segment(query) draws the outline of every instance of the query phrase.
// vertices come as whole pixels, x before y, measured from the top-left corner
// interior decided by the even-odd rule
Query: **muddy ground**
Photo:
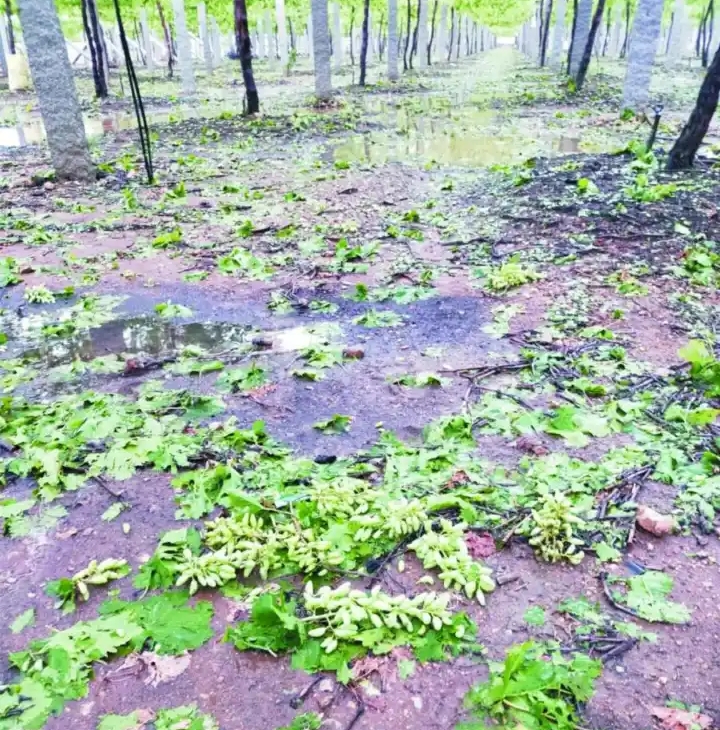
[[[713,169],[713,129],[697,170],[671,178],[620,149],[647,136],[650,126],[641,119],[618,121],[622,68],[608,61],[596,69],[582,98],[568,96],[559,78],[527,66],[512,49],[501,49],[415,77],[397,91],[383,84],[359,91],[345,73],[335,107],[321,111],[307,105],[312,78],[301,70],[287,80],[260,65],[260,89],[266,113],[253,121],[239,117],[241,90],[229,65],[201,85],[204,95],[193,104],[170,101],[176,82],[142,78],[152,124],[157,185],[146,187],[134,136],[122,100],[87,115],[107,133],[92,140],[103,175],[93,186],[56,182],[49,177],[46,153],[40,146],[7,147],[0,159],[4,184],[0,192],[2,255],[16,260],[18,282],[3,289],[4,391],[39,402],[89,390],[133,396],[148,379],[201,394],[218,394],[216,374],[171,373],[189,344],[230,367],[253,362],[267,369],[269,385],[244,394],[222,394],[225,412],[245,428],[260,418],[271,435],[301,456],[350,456],[373,445],[382,429],[419,444],[425,426],[441,416],[470,412],[489,390],[540,415],[566,402],[593,409],[598,399],[572,393],[559,374],[539,381],[500,367],[478,380],[478,372],[516,361],[527,348],[567,356],[588,344],[601,348],[608,330],[626,353],[630,373],[602,372],[607,405],[649,377],[644,390],[664,396],[689,338],[714,336],[718,308],[714,260],[696,277],[684,264],[690,250],[718,239],[720,174]],[[613,620],[629,619],[604,595],[601,574],[660,569],[675,580],[671,599],[688,607],[692,620],[682,626],[632,619],[657,641],[642,640],[606,660],[594,697],[582,710],[583,727],[628,730],[652,726],[652,710],[672,700],[700,708],[720,725],[718,522],[689,515],[678,499],[683,486],[665,484],[650,472],[640,482],[635,501],[677,516],[678,531],[660,538],[624,523],[622,559],[602,564],[590,545],[580,566],[541,562],[523,537],[496,525],[496,551],[486,559],[501,583],[483,607],[458,599],[475,621],[487,658],[500,659],[508,646],[530,639],[575,647],[572,620],[557,609],[564,599],[585,595]],[[289,723],[299,711],[320,711],[330,728],[451,728],[466,717],[462,699],[469,687],[487,677],[487,664],[474,656],[424,665],[402,680],[393,655],[364,687],[343,688],[330,675],[309,694],[301,710],[290,702],[312,679],[280,657],[238,651],[221,640],[226,627],[237,620],[237,602],[214,591],[199,592],[214,604],[213,639],[193,652],[186,672],[155,688],[139,673],[117,671],[122,659],[98,665],[87,697],[69,704],[46,727],[95,729],[102,715],[196,703],[226,730],[270,730]],[[32,640],[94,617],[108,590],[100,588],[71,615],[61,615],[43,589],[49,581],[77,572],[95,558],[124,558],[136,569],[153,551],[161,533],[189,522],[178,520],[171,474],[143,469],[123,482],[92,483],[31,508],[28,535],[0,537],[0,642],[4,652],[20,651]],[[561,452],[590,463],[619,447],[646,443],[630,426],[574,443],[539,428],[525,433],[485,421],[473,431],[479,465],[513,471],[524,460]],[[657,158],[686,118],[702,73],[696,68],[662,69],[655,76],[654,96],[665,104]],[[102,316],[70,333],[49,334],[42,326],[57,321],[85,294],[119,297]],[[327,343],[354,353],[316,382],[297,378],[304,347]],[[505,290],[489,288],[483,275],[515,257],[542,277]],[[402,574],[394,560],[380,578],[384,590],[413,592],[423,568],[412,558]],[[406,287],[427,298],[409,302],[363,300],[359,289]],[[410,387],[389,382],[393,377],[430,371],[448,378],[443,387]],[[326,436],[313,425],[337,413],[353,417],[348,433]],[[27,499],[35,487],[33,479],[8,477],[2,499]],[[353,320],[374,309],[398,315],[393,327],[367,327]],[[40,286],[70,295],[51,304],[27,302],[26,292]],[[70,364],[114,357],[114,374],[72,370]],[[3,93],[8,130],[24,124],[19,101]],[[36,624],[16,634],[8,628],[13,619],[33,607]],[[119,496],[130,508],[112,522],[99,519]],[[544,626],[530,626],[522,617],[534,605],[546,610]],[[167,302],[190,308],[174,317],[160,318],[154,307]],[[126,599],[135,596],[131,576],[113,584]],[[4,663],[0,683],[14,681],[14,672]],[[693,389],[693,405],[715,401]],[[712,450],[713,432],[703,433],[703,447]],[[253,254],[238,263],[237,248]]]

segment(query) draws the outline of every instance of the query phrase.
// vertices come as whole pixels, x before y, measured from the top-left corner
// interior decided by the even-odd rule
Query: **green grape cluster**
[[[225,551],[231,564],[247,578],[256,569],[262,578],[266,579],[271,572],[281,569],[285,562],[284,553],[284,540],[287,534],[283,536],[274,522],[250,513],[225,518],[220,518],[206,523],[205,544],[211,548]]]
[[[231,562],[237,570],[242,572],[244,577],[249,577],[253,571],[257,571],[262,579],[266,580],[270,574],[282,569],[285,563],[283,541],[279,532],[269,529],[262,538],[255,540],[247,539],[238,541],[228,546],[228,550]]]
[[[349,477],[330,482],[315,483],[310,495],[317,511],[323,518],[346,517],[356,529],[354,540],[359,543],[372,539],[392,538],[399,539],[419,531],[428,516],[421,500],[401,498],[388,502],[386,493],[370,488],[365,480]]]
[[[418,532],[428,517],[427,513],[421,501],[417,499],[410,500],[400,499],[389,502],[385,510],[386,519],[382,529],[383,533],[393,538],[401,538]]]
[[[447,519],[441,519],[438,531],[434,530],[431,523],[426,524],[424,534],[407,547],[414,551],[426,569],[439,568],[438,576],[446,588],[462,591],[470,598],[475,598],[481,605],[485,605],[485,593],[492,592],[495,588],[491,569],[472,558],[469,553],[464,538],[465,525],[461,523],[454,525]]]
[[[359,525],[359,529],[355,533],[354,537],[356,541],[361,542],[371,539],[377,539],[387,537],[398,539],[411,535],[419,531],[428,517],[427,513],[421,501],[417,499],[410,500],[404,499],[397,499],[389,502],[383,506],[382,511],[379,510],[365,514],[352,516],[353,525]]]
[[[315,481],[309,495],[310,499],[315,505],[318,514],[324,518],[345,517],[367,513],[382,494],[376,490],[371,489],[365,481],[351,477],[342,477],[329,481]]]
[[[189,583],[189,592],[192,596],[201,587],[213,588],[221,586],[235,578],[236,570],[227,553],[223,550],[194,556],[191,550],[185,549],[178,567],[180,574],[175,584],[179,587]]]
[[[296,567],[305,573],[327,574],[328,567],[339,566],[344,560],[344,555],[333,547],[332,543],[317,536],[315,530],[310,527],[303,529],[293,521],[264,520],[255,515],[247,514],[230,518],[220,518],[207,524],[205,543],[211,548],[219,548],[227,552],[229,562],[246,577],[256,570],[264,580],[270,574],[290,566]]]
[[[376,541],[383,544],[373,546],[382,549],[426,530],[431,534],[429,512],[438,509],[437,500],[400,498],[392,499],[363,480],[348,476],[332,481],[317,480],[311,484],[308,494],[299,502],[261,512],[237,509],[231,515],[206,522],[202,554],[198,555],[196,550],[186,550],[181,558],[172,556],[172,569],[179,585],[189,585],[192,594],[201,587],[220,586],[239,573],[245,578],[255,573],[265,581],[272,575],[297,573],[323,576],[337,568],[355,567],[359,555],[368,555],[367,542]],[[438,567],[445,586],[460,590],[484,604],[484,593],[495,589],[490,570],[470,558],[464,542],[464,524],[454,529],[449,521],[443,520],[442,531],[416,540],[414,547],[427,567]],[[338,524],[346,525],[348,535],[341,548],[328,536]]]
[[[211,548],[216,549],[233,545],[242,540],[261,540],[265,538],[267,529],[264,519],[258,515],[248,512],[231,518],[220,518],[205,523],[206,529],[204,541]]]
[[[544,494],[539,499],[539,507],[532,510],[531,515],[522,526],[522,533],[529,536],[529,542],[544,560],[551,562],[566,560],[573,564],[578,564],[584,559],[584,552],[579,548],[584,542],[576,536],[576,531],[583,529],[587,523],[576,513],[572,502],[560,492]]]
[[[306,609],[312,613],[308,620],[321,624],[309,630],[308,635],[315,638],[324,637],[321,645],[327,654],[334,651],[340,641],[357,641],[364,630],[386,628],[392,630],[402,630],[422,636],[430,628],[438,631],[452,623],[452,614],[448,609],[450,594],[422,593],[411,599],[403,594],[395,596],[382,593],[378,585],[369,592],[352,589],[351,583],[345,583],[334,589],[324,585],[315,592],[312,583],[307,583],[304,592],[304,602]],[[459,626],[457,635],[460,639],[465,628]]]
[[[293,525],[285,524],[286,534],[280,536],[286,550],[289,562],[297,564],[304,573],[316,573],[321,576],[328,572],[327,567],[338,566],[343,563],[345,556],[333,546],[331,542],[317,537],[312,529],[308,528],[300,531],[295,529]]]
[[[97,560],[92,560],[87,567],[72,576],[72,580],[76,591],[84,601],[90,600],[88,585],[104,585],[114,580],[125,577],[130,572],[130,568],[126,560],[109,558],[99,563]]]

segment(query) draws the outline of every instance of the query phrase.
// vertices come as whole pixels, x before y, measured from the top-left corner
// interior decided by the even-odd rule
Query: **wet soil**
[[[567,98],[558,79],[525,65],[509,48],[442,69],[393,94],[380,85],[369,94],[345,88],[336,111],[317,114],[304,104],[313,79],[302,73],[292,85],[261,67],[270,115],[253,120],[217,118],[223,109],[238,113],[240,90],[229,86],[231,71],[221,71],[206,92],[210,103],[182,110],[203,120],[168,121],[166,107],[179,114],[163,79],[148,83],[159,185],[145,187],[132,131],[105,125],[97,147],[106,161],[129,156],[94,185],[32,184],[29,177],[49,167],[45,149],[32,146],[9,150],[2,171],[10,180],[0,194],[2,253],[18,260],[21,283],[3,290],[3,331],[10,337],[3,357],[22,359],[40,370],[32,385],[36,397],[56,397],[47,387],[52,368],[112,354],[124,360],[178,358],[189,345],[221,358],[238,346],[249,347],[247,359],[268,368],[271,387],[250,397],[223,395],[227,415],[236,415],[243,428],[262,418],[271,434],[303,455],[350,454],[375,442],[379,424],[414,442],[432,419],[464,409],[469,386],[458,370],[517,358],[525,335],[539,332],[557,301],[576,289],[587,302],[589,324],[612,326],[632,357],[666,373],[695,323],[684,316],[672,295],[688,293],[688,281],[671,276],[689,240],[676,223],[711,241],[720,235],[717,212],[720,172],[709,170],[659,180],[695,186],[649,206],[619,198],[633,179],[628,158],[604,154],[646,135],[645,125],[618,122],[607,106],[619,103],[619,66],[609,61],[580,101]],[[608,663],[582,721],[587,728],[637,730],[651,727],[651,709],[673,699],[700,706],[720,724],[720,666],[718,662],[720,551],[716,534],[652,538],[640,531],[625,558],[665,571],[675,579],[673,598],[693,611],[690,625],[641,624],[658,635]],[[114,498],[97,485],[61,496],[67,513],[48,529],[21,539],[0,538],[0,644],[5,652],[19,650],[30,641],[94,616],[106,594],[99,590],[71,616],[60,616],[42,589],[47,582],[80,569],[94,558],[126,558],[135,568],[153,551],[160,533],[177,526],[171,475],[145,472],[113,486],[132,507],[113,523],[99,520]],[[101,715],[196,702],[227,730],[271,730],[293,720],[292,698],[312,681],[282,658],[238,652],[220,639],[237,614],[235,602],[202,592],[215,606],[215,639],[193,653],[189,669],[173,681],[153,689],[141,675],[117,674],[119,661],[98,667],[88,697],[69,706],[46,727],[94,730]],[[486,561],[506,582],[490,597],[487,610],[458,601],[476,619],[488,657],[498,660],[509,645],[531,638],[570,642],[570,627],[556,606],[567,597],[585,595],[618,621],[625,617],[605,601],[594,557],[577,567],[544,564],[517,538]],[[450,728],[463,719],[462,697],[471,685],[487,677],[486,663],[465,657],[450,663],[422,665],[405,681],[396,674],[399,655],[386,659],[382,687],[376,675],[362,694],[337,687],[329,676],[309,695],[303,710],[323,710],[328,728],[348,728],[363,697],[366,708],[353,730]],[[325,380],[309,383],[289,375],[318,325],[338,325],[330,340],[364,355],[328,371]],[[215,393],[215,375],[172,376],[160,369],[122,375],[82,375],[61,385],[63,390],[95,389],[130,394],[151,377],[201,393]],[[55,340],[43,336],[40,326],[74,304],[82,293],[124,296],[107,321]],[[516,253],[537,267],[544,278],[501,296],[480,287],[477,267],[506,260]],[[358,286],[420,285],[430,271],[434,297],[411,303],[353,301]],[[479,436],[478,458],[513,468],[525,454],[514,438]],[[223,274],[217,260],[242,247],[273,267],[273,276],[254,280],[252,270]],[[698,69],[687,69],[682,93],[666,96],[668,136],[689,111],[686,87],[699,81]],[[415,389],[388,383],[389,376],[425,371],[448,371],[448,387]],[[647,295],[624,297],[607,278],[640,262]],[[28,304],[23,292],[37,285],[76,288],[70,300],[52,305]],[[400,314],[403,326],[366,329],[352,320],[371,308]],[[593,461],[626,436],[574,450],[547,436],[542,445]],[[352,428],[342,436],[323,436],[312,424],[336,413],[353,415]],[[404,574],[391,568],[382,585],[412,591],[420,570],[410,561]],[[377,253],[362,260],[339,261],[337,245],[346,239],[351,246],[377,243]],[[15,636],[6,624],[30,606],[37,612],[36,625]],[[659,508],[673,505],[667,486],[653,482],[642,497]],[[189,307],[191,315],[163,320],[154,307],[168,301]],[[532,630],[522,619],[527,607],[545,607],[549,622]],[[499,307],[517,306],[505,333],[494,333]],[[153,239],[178,227],[182,235],[178,245],[152,247]],[[17,481],[1,493],[3,498],[27,496],[33,484]],[[282,293],[292,304],[284,315],[267,308],[273,293]],[[599,191],[588,196],[577,192],[580,179],[591,178]],[[123,598],[134,595],[129,579],[116,583]],[[337,306],[335,311],[312,311],[313,299]],[[511,383],[501,375],[487,384],[502,391]],[[207,278],[193,282],[183,277],[200,271]],[[167,196],[182,181],[186,195]],[[12,679],[3,661],[0,682]]]

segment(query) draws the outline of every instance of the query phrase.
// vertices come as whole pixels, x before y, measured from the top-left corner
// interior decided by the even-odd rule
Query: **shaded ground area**
[[[720,368],[714,348],[717,316],[719,177],[709,144],[697,171],[676,177],[661,173],[662,148],[684,120],[700,71],[659,72],[655,81],[668,110],[656,156],[641,149],[650,127],[641,120],[617,121],[620,69],[604,65],[582,100],[572,99],[548,73],[524,67],[509,48],[413,79],[400,89],[343,90],[337,106],[320,112],[305,105],[311,77],[291,85],[268,73],[268,115],[242,120],[221,71],[203,102],[190,110],[168,101],[173,88],[159,78],[149,85],[159,184],[145,187],[131,129],[96,139],[104,177],[90,187],[50,181],[42,148],[7,149],[1,203],[4,358],[0,442],[6,483],[1,495],[0,640],[8,652],[23,652],[32,641],[108,614],[108,590],[133,603],[164,594],[181,574],[178,555],[165,556],[171,580],[163,589],[137,581],[165,532],[258,513],[270,524],[318,529],[310,505],[333,516],[324,538],[344,559],[328,564],[327,545],[312,569],[277,570],[269,579],[225,580],[221,591],[201,588],[191,605],[212,605],[211,630],[175,651],[185,663],[163,666],[163,645],[151,631],[137,647],[121,639],[83,664],[83,674],[55,705],[46,727],[95,729],[103,716],[195,703],[227,730],[270,730],[290,723],[299,712],[320,712],[328,728],[451,728],[469,716],[462,699],[509,647],[531,639],[567,657],[579,651],[603,663],[595,694],[581,710],[581,727],[645,729],[670,700],[720,721],[718,526],[717,425]],[[444,530],[443,519],[462,526],[459,545],[495,575],[484,607],[452,590],[452,613],[466,612],[477,628],[474,651],[454,637],[426,662],[403,644],[353,661],[347,685],[325,671],[317,684],[280,652],[239,651],[222,638],[227,628],[246,625],[257,587],[284,598],[302,596],[300,576],[412,597],[444,586],[410,542]],[[44,590],[54,581],[110,557],[127,561],[134,573],[95,587],[70,615],[61,613]],[[44,727],[43,693],[27,684],[0,693],[0,728]],[[0,684],[14,684],[39,671],[17,657],[1,666]],[[424,523],[386,534],[385,521],[412,508],[423,511]],[[352,505],[369,498],[376,531],[362,539]],[[46,660],[37,644],[33,653],[49,686],[65,655]],[[653,508],[663,525],[635,517]],[[9,624],[32,609],[34,621]]]

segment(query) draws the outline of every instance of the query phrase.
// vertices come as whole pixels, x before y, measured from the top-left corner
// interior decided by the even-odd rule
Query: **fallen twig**
[[[91,477],[96,483],[116,500],[119,501],[126,501],[123,496],[123,492],[117,492],[112,489],[102,477],[98,476]]]
[[[634,647],[638,642],[637,638],[630,638],[619,643],[613,648],[601,655],[601,661],[604,663],[625,653]]]
[[[298,709],[303,703],[307,697],[318,683],[324,678],[321,674],[312,679],[312,681],[301,691],[291,698],[290,705],[293,709]]]
[[[440,245],[449,247],[471,245],[475,243],[485,242],[492,243],[491,239],[485,236],[477,236],[467,240],[457,240],[445,242],[440,242]]]
[[[615,608],[620,611],[635,618],[642,619],[640,615],[633,610],[621,604],[614,599],[609,588],[606,581],[607,577],[607,572],[601,572],[598,577],[602,585],[604,594],[609,603]]]
[[[607,509],[610,504],[616,504],[621,500],[624,502],[634,500],[641,485],[652,473],[655,467],[651,464],[641,467],[627,470],[619,475],[615,483],[611,485],[605,490],[606,496],[601,499],[598,510],[598,520],[605,520]],[[633,485],[630,495],[621,495],[622,490],[631,485]]]
[[[278,230],[276,226],[265,226],[265,227],[253,229],[251,233],[252,236],[262,235],[266,233],[272,232],[276,232]]]
[[[373,587],[381,578],[383,572],[391,561],[396,557],[404,552],[408,544],[417,537],[417,532],[407,536],[382,558],[371,561],[368,561],[368,565],[373,564],[368,568],[368,572],[372,573],[372,577],[368,585],[368,589]]]
[[[513,371],[526,369],[530,367],[530,363],[524,360],[505,363],[501,363],[493,365],[468,366],[454,369],[443,369],[439,370],[440,373],[453,374],[475,373],[474,378],[479,379],[506,371]]]
[[[504,397],[512,400],[529,411],[534,411],[533,407],[522,399],[510,393],[486,387],[473,382],[473,387],[479,390],[493,394],[499,397]]]
[[[357,710],[356,710],[355,714],[348,724],[345,730],[352,730],[352,729],[364,713],[365,711],[365,703],[360,703]]]

